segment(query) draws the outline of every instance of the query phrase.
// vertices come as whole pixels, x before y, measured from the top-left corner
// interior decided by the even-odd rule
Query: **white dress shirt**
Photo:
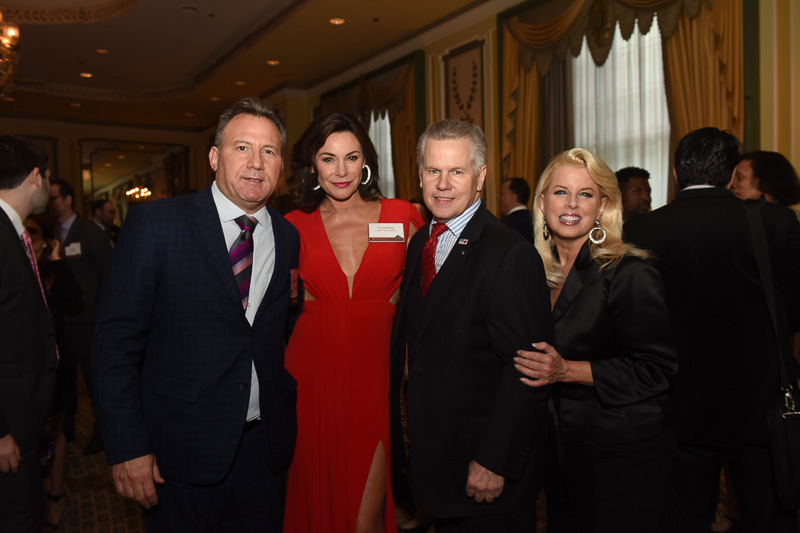
[[[265,207],[254,213],[249,215],[259,221],[253,233],[253,241],[254,251],[249,294],[247,307],[245,314],[248,321],[252,325],[258,309],[265,294],[274,270],[275,260],[275,241],[270,217]],[[211,188],[214,200],[223,230],[227,251],[242,232],[235,219],[246,213],[223,194],[214,181]],[[246,420],[250,421],[260,417],[259,396],[259,385],[254,363],[251,362],[251,385],[248,411]]]

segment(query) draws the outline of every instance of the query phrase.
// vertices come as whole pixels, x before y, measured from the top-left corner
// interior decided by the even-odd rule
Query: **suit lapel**
[[[419,330],[416,338],[418,343],[433,320],[457,278],[460,271],[472,251],[477,244],[485,224],[485,210],[482,206],[476,212],[462,232],[444,263],[434,279],[422,303],[423,309],[419,324]],[[417,346],[410,346],[409,351],[413,350]],[[458,244],[465,241],[467,244]]]
[[[31,284],[36,287],[37,294],[40,294],[39,282],[34,271],[30,264],[30,259],[20,237],[16,229],[6,213],[0,208],[0,231],[6,232],[8,240],[17,251],[12,253],[17,253],[20,269],[25,272],[24,276],[28,277]],[[48,316],[50,316],[45,301],[40,295],[38,299],[47,311]]]
[[[219,276],[231,298],[237,303],[239,308],[244,313],[233,273],[229,255],[225,245],[225,240],[220,221],[220,217],[215,205],[210,187],[195,195],[194,202],[198,210],[195,218],[198,231],[207,251],[207,256],[214,272]]]
[[[587,266],[587,262],[591,261],[589,246],[587,242],[580,251],[565,281],[560,294],[553,309],[553,314],[554,322],[558,322],[573,302],[584,288],[584,284],[582,280],[581,273]]]

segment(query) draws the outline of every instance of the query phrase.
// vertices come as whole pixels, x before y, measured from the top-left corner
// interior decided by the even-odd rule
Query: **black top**
[[[616,267],[603,269],[591,259],[588,240],[569,273],[553,310],[555,323],[556,349],[566,360],[590,361],[595,386],[561,382],[554,390],[559,402],[564,443],[593,445],[629,442],[644,439],[666,429],[671,423],[668,393],[671,381],[677,370],[677,356],[672,344],[670,322],[664,298],[661,279],[655,268],[643,260],[630,256],[625,257]]]

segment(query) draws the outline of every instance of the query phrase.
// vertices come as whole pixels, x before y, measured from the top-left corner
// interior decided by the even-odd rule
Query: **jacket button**
[[[239,389],[242,391],[246,390],[248,385],[247,384],[245,381],[243,381],[239,383]]]

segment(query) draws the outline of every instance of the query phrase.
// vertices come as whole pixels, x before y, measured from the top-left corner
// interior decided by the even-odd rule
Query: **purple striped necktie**
[[[24,230],[21,235],[21,239],[23,243],[33,270],[37,279],[45,305],[49,314],[49,306],[47,302],[42,283],[35,254],[30,236],[27,230]],[[56,350],[57,362],[60,358],[60,356],[57,345]]]
[[[249,295],[253,258],[253,232],[258,222],[256,219],[248,215],[242,215],[234,220],[241,230],[240,234],[231,246],[229,254],[235,278],[244,309],[247,308]]]

